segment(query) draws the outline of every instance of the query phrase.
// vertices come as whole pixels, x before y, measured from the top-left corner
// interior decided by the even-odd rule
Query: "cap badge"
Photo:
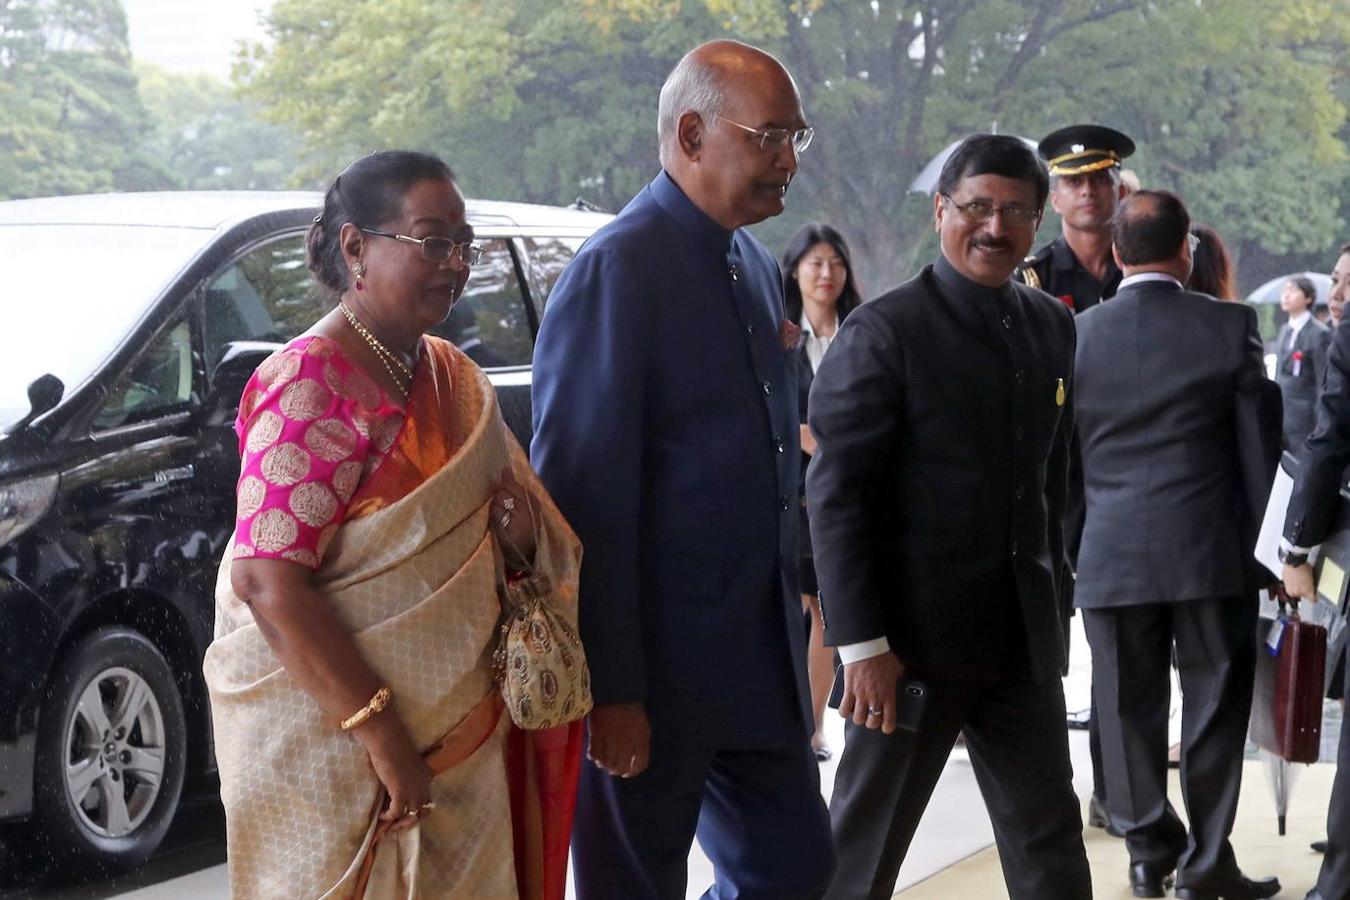
[[[1071,147],[1071,152],[1076,154],[1085,152],[1085,145],[1081,144],[1073,144]]]

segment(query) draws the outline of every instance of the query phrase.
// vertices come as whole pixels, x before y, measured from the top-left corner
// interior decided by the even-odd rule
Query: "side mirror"
[[[206,424],[233,424],[244,388],[254,372],[266,359],[284,345],[271,342],[240,341],[227,344],[223,355],[212,371],[204,408]]]
[[[19,432],[34,420],[57,406],[64,395],[64,384],[59,378],[49,373],[43,375],[31,382],[27,389],[27,394],[30,405],[30,412],[11,427],[11,433]]]

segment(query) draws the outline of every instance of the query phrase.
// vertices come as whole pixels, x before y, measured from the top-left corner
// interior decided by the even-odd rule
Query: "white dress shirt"
[[[1311,318],[1310,312],[1306,310],[1298,314],[1289,318],[1288,322],[1290,329],[1290,336],[1287,345],[1287,349],[1292,348],[1296,342],[1298,334]]]
[[[834,322],[834,327],[829,336],[817,336],[804,309],[798,322],[804,333],[804,344],[813,375],[817,371],[825,352],[831,343],[838,328],[837,313]]]

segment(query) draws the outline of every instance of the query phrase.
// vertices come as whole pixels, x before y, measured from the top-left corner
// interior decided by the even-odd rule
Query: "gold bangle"
[[[342,731],[348,731],[360,726],[376,714],[385,709],[392,697],[392,692],[388,686],[382,686],[375,693],[367,704],[339,724]]]

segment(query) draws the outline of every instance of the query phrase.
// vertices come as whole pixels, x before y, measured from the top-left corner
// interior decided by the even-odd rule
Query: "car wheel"
[[[162,841],[176,810],[185,779],[186,726],[182,699],[170,668],[156,647],[144,636],[129,629],[114,627],[97,630],[76,643],[62,660],[49,687],[41,714],[37,753],[35,794],[41,827],[55,854],[99,861],[121,868],[137,865],[149,857]]]

